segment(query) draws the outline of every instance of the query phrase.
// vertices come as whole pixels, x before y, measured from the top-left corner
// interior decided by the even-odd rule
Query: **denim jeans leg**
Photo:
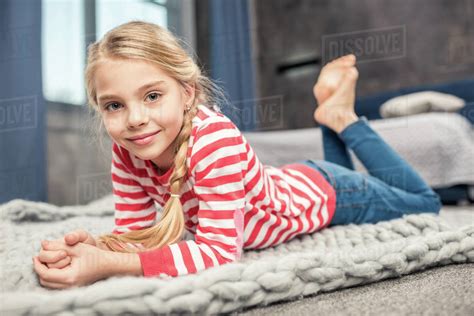
[[[354,170],[354,166],[348,150],[344,142],[338,137],[337,133],[332,130],[325,125],[321,125],[322,139],[322,143],[324,155],[324,160],[335,163],[346,168]]]
[[[408,214],[427,212],[438,213],[441,206],[439,197],[405,161],[374,131],[369,127],[366,117],[362,117],[344,129],[338,136],[348,148],[353,150],[356,155],[369,171],[369,175],[363,174],[338,164],[334,161],[308,160],[302,162],[320,171],[336,191],[336,210],[330,225],[373,223],[383,220],[390,220]],[[326,146],[333,154],[342,147],[336,141],[326,129],[323,139],[331,142]]]
[[[346,127],[339,135],[349,149],[353,150],[355,154],[371,175],[390,185],[408,192],[424,194],[436,194],[431,189],[412,167],[382,139],[380,135],[371,128],[365,116],[362,116],[355,122]]]
[[[434,198],[433,196],[408,192],[390,185],[373,176],[354,171],[330,162],[318,160],[309,160],[305,163],[320,171],[332,185],[336,192],[336,204],[335,213],[329,226],[351,224],[376,223],[380,221],[398,218],[408,214],[427,213],[439,213],[440,206],[439,199]]]

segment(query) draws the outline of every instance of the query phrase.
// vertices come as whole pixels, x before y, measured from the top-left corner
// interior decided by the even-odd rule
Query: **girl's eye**
[[[118,103],[115,102],[111,103],[110,103],[104,107],[106,111],[112,112],[117,110],[122,106]]]
[[[155,101],[160,97],[158,96],[162,96],[158,93],[154,92],[152,93],[151,93],[146,97],[151,101]]]

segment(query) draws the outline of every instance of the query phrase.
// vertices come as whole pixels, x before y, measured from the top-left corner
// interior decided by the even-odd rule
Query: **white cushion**
[[[379,110],[380,115],[384,118],[397,117],[429,112],[454,112],[462,108],[465,104],[464,100],[454,95],[442,93],[434,91],[423,91],[400,96],[390,99],[384,103],[382,105]]]

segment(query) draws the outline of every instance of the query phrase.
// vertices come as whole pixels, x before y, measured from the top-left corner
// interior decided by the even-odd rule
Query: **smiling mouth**
[[[134,144],[141,145],[146,145],[150,143],[154,140],[155,136],[161,132],[161,130],[158,131],[150,134],[144,134],[147,136],[140,136],[140,138],[127,138],[127,140],[133,142]]]
[[[130,138],[126,138],[129,140],[133,140],[132,141],[140,139],[144,139],[145,138],[156,134],[160,132],[161,130],[158,131],[150,133],[147,133],[142,135],[136,136]]]

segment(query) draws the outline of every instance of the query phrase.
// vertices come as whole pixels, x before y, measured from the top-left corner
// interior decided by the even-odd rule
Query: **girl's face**
[[[184,89],[177,81],[168,75],[157,66],[147,61],[126,59],[107,59],[100,64],[96,70],[94,79],[100,113],[106,129],[112,140],[143,160],[151,160],[163,171],[167,170],[172,164],[174,157],[173,149],[175,140],[182,126],[185,108],[193,102],[194,92],[193,88]]]

